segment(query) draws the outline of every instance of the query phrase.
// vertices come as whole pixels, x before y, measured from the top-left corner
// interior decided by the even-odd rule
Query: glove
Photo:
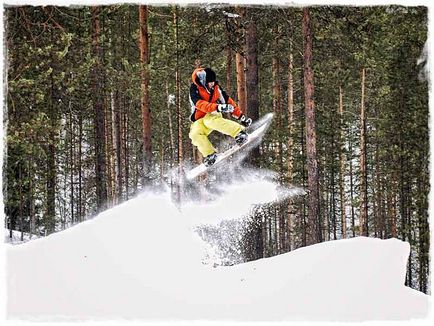
[[[218,104],[217,110],[218,112],[227,113],[232,113],[234,110],[234,106],[233,106],[230,104]]]
[[[240,124],[241,124],[245,127],[249,127],[252,123],[252,119],[248,117],[243,114],[239,117]]]

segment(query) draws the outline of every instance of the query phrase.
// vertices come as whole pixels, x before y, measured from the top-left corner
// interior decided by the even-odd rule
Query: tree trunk
[[[324,228],[323,237],[324,241],[328,241],[330,240],[331,230],[331,212],[331,208],[330,210],[331,205],[324,205],[324,217],[325,215],[324,222]],[[330,192],[326,191],[322,193],[323,198],[323,202],[328,204],[330,201]],[[327,190],[327,185],[326,188]]]
[[[379,218],[380,232],[381,232],[380,236],[382,239],[386,239],[386,225],[387,217],[385,205],[386,201],[385,197],[386,193],[386,179],[383,174],[379,179],[379,205],[380,203],[379,212]]]
[[[307,245],[315,244],[322,241],[320,212],[319,207],[319,182],[316,143],[316,125],[315,118],[314,95],[314,86],[312,64],[312,39],[310,23],[310,14],[308,8],[303,8],[303,22],[304,56],[304,89],[306,120],[306,142],[308,173],[308,182],[309,196],[308,201],[309,205],[308,210],[307,235]]]
[[[100,11],[100,7],[92,7],[92,48],[95,64],[92,70],[92,78],[93,100],[95,135],[95,159],[96,157],[95,168],[96,191],[97,199],[97,211],[100,212],[106,208],[107,200],[107,188],[106,184],[107,180],[106,154],[105,141],[105,117],[103,103],[102,66],[101,67],[102,50],[99,43],[100,33],[100,23],[99,19]]]
[[[247,103],[246,105],[247,100],[246,89],[245,72],[244,59],[243,55],[239,52],[237,52],[236,55],[237,84],[238,104],[241,110],[244,114],[248,114],[247,109]]]
[[[177,159],[178,167],[178,180],[181,180],[183,172],[182,169],[182,164],[184,156],[183,141],[183,114],[181,104],[181,89],[180,80],[179,57],[179,38],[178,31],[179,33],[178,22],[178,6],[175,6],[173,12],[173,19],[175,31],[175,48],[176,52],[175,71],[175,89],[176,114],[178,126],[178,133],[177,137],[178,147],[178,155]],[[180,203],[182,199],[181,196],[181,186],[178,184],[176,191],[176,202]]]
[[[349,164],[350,187],[350,191],[351,211],[351,221],[352,237],[355,237],[356,232],[354,231],[356,230],[355,225],[355,218],[354,197],[354,187],[353,172],[353,168],[352,157],[350,157]],[[349,140],[349,153],[352,153],[353,149],[353,146],[351,138]]]
[[[390,186],[389,186],[387,191],[388,213],[389,217],[388,220],[390,236],[395,238],[398,236],[397,225],[397,199],[396,201],[397,193],[397,179],[396,172],[393,172],[391,177]]]
[[[257,46],[258,42],[257,33],[257,18],[255,14],[255,9],[249,8],[247,12],[248,16],[248,24],[246,34],[246,52],[247,56],[246,61],[247,65],[246,78],[246,86],[248,95],[247,100],[248,115],[253,121],[257,121],[260,115],[259,108],[259,80],[258,73],[259,69],[258,62],[258,52]],[[248,163],[254,166],[259,166],[260,150],[259,146],[256,146],[251,152],[248,158]]]
[[[226,89],[229,94],[232,94],[232,60],[233,62],[232,55],[232,50],[230,46],[228,45],[226,48]]]
[[[257,45],[258,41],[257,36],[257,25],[255,11],[253,8],[248,8],[247,13],[248,23],[246,33],[246,69],[245,81],[248,92],[244,96],[248,95],[245,101],[244,108],[241,105],[242,111],[256,122],[259,118],[259,92],[258,88],[259,84],[258,73],[258,60]],[[256,215],[256,222],[251,226],[255,228],[255,238],[257,239],[256,252],[256,257],[260,258],[264,256],[264,227],[261,215]],[[253,149],[248,158],[249,163],[254,166],[258,166],[260,154],[259,145]],[[238,85],[243,85],[244,67],[239,71],[242,68],[238,68],[239,64],[237,58],[237,76],[241,74],[241,78],[237,78],[238,82]],[[238,87],[239,98],[241,99],[240,94],[240,87]],[[243,92],[241,88],[241,95]]]
[[[19,161],[18,168],[18,176],[19,206],[19,218],[20,236],[20,240],[23,241],[24,239],[23,234],[24,236],[24,213],[23,204],[24,200],[23,191],[23,166],[22,168],[23,163]]]
[[[428,293],[428,285],[429,265],[429,236],[430,234],[428,220],[428,204],[426,197],[429,192],[429,185],[421,173],[417,179],[417,187],[419,191],[416,201],[417,213],[417,227],[419,235],[418,248],[419,271],[418,275],[419,283],[419,289],[421,292]],[[422,154],[420,158],[419,156],[419,161],[422,162],[426,161]]]
[[[74,130],[73,117],[71,105],[71,101],[69,99],[69,130],[70,134],[69,136],[70,140],[69,149],[69,158],[70,172],[69,170],[70,176],[70,206],[71,224],[74,225],[75,221],[74,209],[75,197],[74,176],[75,172],[74,167],[75,160],[74,153],[74,145],[75,147],[74,138]]]
[[[170,168],[172,168],[172,165],[175,160],[175,155],[174,157],[175,149],[175,138],[173,125],[172,114],[171,109],[172,101],[170,97],[169,86],[169,82],[166,78],[165,84],[166,98],[166,108],[167,112],[166,113],[168,118],[169,138],[170,161]]]
[[[130,166],[129,168],[130,163],[129,159],[130,155],[129,142],[129,135],[128,131],[129,127],[129,106],[130,104],[128,99],[126,99],[124,107],[126,108],[123,113],[122,130],[123,137],[122,135],[123,151],[123,156],[125,172],[125,198],[127,201],[130,197]]]
[[[293,179],[293,172],[294,168],[293,151],[294,141],[293,137],[294,123],[294,95],[293,66],[292,41],[292,37],[289,41],[290,45],[289,61],[288,66],[288,107],[288,133],[287,156],[287,167],[288,171],[287,173],[288,183],[292,185]],[[287,223],[288,241],[288,250],[291,251],[292,249],[292,241],[293,223],[292,223],[294,216],[293,212],[294,208],[291,199],[288,202],[288,219]]]
[[[275,37],[273,44],[274,51],[274,55],[272,59],[272,68],[273,90],[273,110],[275,115],[276,125],[276,130],[280,132],[282,125],[281,98],[280,69],[280,65],[278,53],[279,53],[279,45],[280,31],[278,27],[275,27],[273,33]],[[282,149],[283,148],[281,139],[280,134],[277,135],[276,157],[278,160],[279,172],[282,172],[283,168],[283,164]]]
[[[374,184],[375,186],[373,202],[373,207],[374,229],[374,237],[378,238],[382,238],[381,219],[382,221],[381,210],[381,203],[382,199],[381,188],[381,181],[380,160],[379,145],[377,141],[375,148],[375,182]]]
[[[104,115],[105,123],[104,121],[105,129],[105,139],[106,157],[107,179],[107,208],[112,206],[113,195],[112,190],[113,190],[112,167],[112,163],[111,159],[112,159],[111,153],[112,149],[111,144],[111,132],[110,107],[108,107],[106,101],[104,99]]]
[[[50,100],[48,116],[50,125],[48,129],[49,141],[46,154],[47,156],[47,178],[46,182],[47,196],[46,200],[47,202],[47,209],[45,219],[45,231],[47,235],[55,231],[55,222],[56,218],[55,210],[56,188],[56,155],[57,133],[57,106],[58,98],[54,78],[54,72],[57,70],[56,67],[54,54],[52,52],[50,59],[50,66],[51,70],[50,77]],[[54,41],[52,30],[51,32],[51,40]]]
[[[47,209],[45,219],[45,227],[47,235],[55,231],[55,207],[56,185],[56,172],[55,153],[54,136],[52,132],[50,132],[51,136],[50,143],[48,146],[47,169],[47,181],[46,185],[47,189]]]
[[[244,59],[245,51],[245,44],[243,39],[240,36],[238,39],[238,46],[236,56],[237,85],[238,104],[242,112],[247,115],[249,114],[247,106],[246,82],[245,71],[245,57]],[[246,12],[245,8],[237,7],[237,13],[241,16],[240,20],[243,21]],[[238,29],[238,35],[243,35],[244,33],[243,29],[243,25],[239,22]]]
[[[83,200],[83,180],[82,161],[83,153],[82,149],[83,139],[83,114],[81,110],[79,110],[78,115],[78,154],[77,152],[78,159],[77,163],[78,177],[78,219],[81,223],[84,219]]]
[[[294,161],[293,157],[294,137],[293,139],[294,121],[294,93],[293,70],[293,64],[292,45],[290,49],[288,71],[288,107],[287,111],[288,115],[288,133],[287,156],[287,166],[288,172],[287,174],[288,178],[288,182],[291,184],[293,180]]]
[[[176,100],[176,113],[178,124],[178,164],[180,165],[183,160],[183,131],[182,129],[183,121],[182,117],[181,98],[180,71],[179,66],[179,47],[178,24],[178,7],[175,7],[175,10],[173,14],[175,30],[176,57],[175,66],[175,78]]]
[[[33,234],[37,234],[35,232],[35,214],[34,183],[33,158],[29,157],[28,167],[29,179],[29,194],[28,192],[29,198],[28,197],[29,204],[30,226],[29,231],[30,235],[30,239],[31,239]]]
[[[360,119],[361,123],[360,128],[360,193],[361,197],[360,204],[360,236],[368,236],[368,219],[367,184],[367,164],[366,157],[367,159],[366,138],[366,123],[365,100],[365,68],[362,68],[361,75],[361,108]]]
[[[114,136],[115,140],[116,166],[117,167],[116,172],[116,180],[117,186],[116,184],[117,193],[116,195],[117,199],[117,203],[122,202],[123,200],[123,165],[122,154],[123,150],[122,141],[122,117],[120,101],[119,96],[119,91],[116,89],[114,99],[114,130],[115,134]]]
[[[150,182],[149,178],[151,174],[152,158],[151,129],[151,117],[149,93],[149,47],[148,24],[148,6],[144,5],[140,5],[139,8],[140,36],[139,45],[140,43],[141,83],[141,101],[142,123],[143,160],[142,185]]]
[[[344,123],[344,119],[343,115],[344,111],[343,98],[343,92],[342,87],[339,87],[339,106],[340,128],[340,144],[339,149],[340,171],[339,189],[340,197],[341,224],[341,230],[342,238],[344,239],[347,237],[346,234],[347,227],[346,222],[346,214],[345,210],[346,206],[345,195],[345,190],[344,186],[345,182],[345,146]]]
[[[306,201],[302,201],[300,209],[301,221],[301,234],[302,232],[301,238],[303,247],[307,245],[307,222],[306,224],[307,208]],[[305,132],[305,125],[302,120],[305,120],[305,110],[300,110],[300,116],[299,129],[300,131],[299,140],[301,144],[301,157],[304,158],[308,155],[306,155]],[[302,165],[302,188],[306,188],[307,177],[306,176],[307,169],[306,164],[306,160],[303,160]]]
[[[159,176],[160,182],[162,185],[164,181],[164,177],[165,167],[164,169],[165,161],[164,157],[165,155],[165,148],[163,140],[161,137],[159,145],[160,161],[160,172]]]
[[[113,148],[112,127],[112,97],[110,93],[106,89],[105,85],[107,85],[107,77],[102,68],[101,70],[103,73],[101,74],[103,88],[101,93],[104,113],[104,125],[105,147],[106,175],[107,199],[107,207],[113,207],[114,194],[113,190],[114,186],[113,169],[113,159],[112,152]],[[108,63],[106,57],[106,51],[103,51],[104,47],[110,48],[110,44],[106,37],[101,39],[101,67],[105,67]],[[105,29],[105,16],[102,16],[102,26],[101,33],[103,33]],[[110,31],[107,31],[108,36]],[[107,44],[104,44],[104,39]]]
[[[282,125],[281,89],[280,76],[281,75],[279,57],[277,54],[279,53],[279,47],[280,31],[278,27],[275,27],[273,31],[275,37],[273,45],[274,54],[272,60],[272,79],[273,87],[272,91],[273,97],[273,107],[276,123],[276,130],[280,132]],[[283,243],[285,230],[284,225],[284,220],[285,220],[279,205],[278,204],[275,210],[276,214],[276,242],[277,246],[276,250],[276,254],[282,253],[282,245]],[[283,172],[283,158],[282,156],[283,148],[280,134],[278,132],[275,149],[275,156],[277,160],[279,174]]]
[[[262,257],[267,257],[267,244],[268,244],[267,240],[268,230],[267,225],[267,221],[265,217],[264,219],[263,211],[260,212],[256,211],[255,212],[256,219],[257,218],[261,220],[261,229],[262,249]]]
[[[329,186],[328,184],[330,199],[330,205],[329,209],[330,213],[330,218],[333,235],[333,240],[337,240],[337,222],[336,199],[336,188],[335,184],[336,176],[335,178],[336,173],[335,168],[336,167],[335,162],[336,157],[335,152],[336,145],[335,136],[335,129],[333,128],[330,132],[331,136],[329,153],[330,151],[329,161],[330,171]],[[335,120],[335,116],[334,112],[331,112],[330,117],[330,123],[331,127],[336,125]],[[324,166],[327,166],[327,160],[324,160]]]
[[[66,200],[62,200],[62,202],[58,205],[59,207],[59,213],[61,221],[61,230],[65,230],[67,226],[68,220],[67,221],[68,204]],[[63,182],[60,183],[63,184],[62,191],[59,192],[62,194],[66,194],[67,192],[68,184],[67,186],[68,177],[67,173],[63,173],[63,175],[59,173],[59,178],[63,176]],[[68,154],[66,154],[64,159],[67,163],[69,160]]]

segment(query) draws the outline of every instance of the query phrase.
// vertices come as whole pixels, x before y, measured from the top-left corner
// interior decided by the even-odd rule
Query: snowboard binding
[[[248,134],[244,131],[243,130],[239,132],[235,138],[235,142],[240,146],[244,144],[247,140],[248,138]]]
[[[217,157],[216,153],[214,153],[209,155],[204,158],[203,163],[206,167],[208,167],[212,165],[216,162]]]

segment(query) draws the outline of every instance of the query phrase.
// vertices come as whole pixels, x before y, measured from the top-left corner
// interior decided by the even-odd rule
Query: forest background
[[[255,213],[241,240],[243,261],[276,255],[318,242],[361,236],[402,239],[412,245],[405,284],[425,293],[429,292],[429,234],[428,213],[429,176],[428,86],[426,66],[428,20],[426,7],[383,6],[368,7],[340,6],[303,7],[206,5],[200,6],[153,6],[118,4],[106,6],[6,6],[4,10],[5,80],[3,190],[6,228],[32,237],[46,236],[91,218],[99,212],[131,198],[145,188],[169,184],[176,202],[185,200],[185,193],[173,180],[171,172],[187,163],[201,162],[201,158],[188,139],[190,106],[188,97],[192,71],[199,66],[211,66],[216,72],[221,85],[239,104],[244,113],[256,120],[268,112],[274,112],[273,127],[244,165],[277,172],[274,179],[283,185],[305,186],[309,191],[307,196],[272,204]],[[212,190],[212,178],[202,177],[196,182]]]

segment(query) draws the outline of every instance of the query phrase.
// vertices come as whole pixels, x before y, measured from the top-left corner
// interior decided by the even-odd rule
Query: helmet
[[[205,68],[204,70],[206,74],[206,83],[213,82],[217,81],[216,80],[216,75],[214,71],[210,68]]]

